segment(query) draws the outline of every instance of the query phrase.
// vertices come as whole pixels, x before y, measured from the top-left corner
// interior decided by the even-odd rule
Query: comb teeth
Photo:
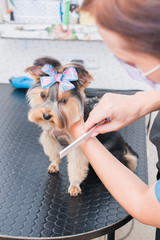
[[[72,143],[65,148],[61,151],[60,151],[59,155],[61,160],[64,156],[65,156],[73,149],[79,146],[82,142],[86,140],[91,136],[91,132],[93,131],[95,127],[93,128],[88,132],[84,134],[80,137],[77,139]]]

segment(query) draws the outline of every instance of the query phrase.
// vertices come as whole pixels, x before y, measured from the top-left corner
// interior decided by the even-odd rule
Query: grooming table
[[[36,125],[29,122],[27,116],[28,108],[25,95],[26,91],[15,89],[7,84],[0,84],[0,239],[47,239],[55,239],[59,240],[64,239],[92,239],[109,233],[108,239],[114,239],[114,231],[122,226],[133,218],[120,206],[103,185],[94,172],[90,171],[88,177],[82,184],[82,194],[77,197],[70,197],[67,192],[69,184],[65,158],[60,165],[60,172],[57,174],[50,174],[46,171],[49,164],[48,158],[43,152],[42,147],[38,141],[41,130]],[[139,154],[139,163],[136,174],[147,184],[147,164],[146,149],[145,126],[145,118],[142,118],[128,127],[120,130],[125,139]],[[108,90],[96,89],[87,89],[86,92],[89,99],[96,96],[100,97]],[[137,91],[110,91],[111,92],[129,94],[133,94]]]

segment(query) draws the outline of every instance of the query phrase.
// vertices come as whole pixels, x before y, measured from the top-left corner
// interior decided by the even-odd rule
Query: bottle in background
[[[70,6],[70,0],[65,0],[64,4],[64,8],[63,21],[62,27],[63,31],[67,31],[69,26],[69,20]]]

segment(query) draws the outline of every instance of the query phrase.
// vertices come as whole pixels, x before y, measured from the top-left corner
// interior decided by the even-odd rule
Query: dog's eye
[[[64,98],[60,100],[59,103],[64,104],[68,103],[67,102],[67,99]]]
[[[45,93],[43,92],[41,92],[40,95],[43,100],[45,100],[47,97]]]

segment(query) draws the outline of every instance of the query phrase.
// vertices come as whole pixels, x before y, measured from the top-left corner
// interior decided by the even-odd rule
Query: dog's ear
[[[75,65],[78,65],[74,67],[76,68],[78,75],[78,81],[80,85],[81,88],[87,88],[89,85],[93,80],[93,78],[91,74],[89,74],[89,73],[85,68],[83,65],[77,64]]]
[[[30,74],[32,74],[30,75],[34,78],[35,82],[41,81],[40,80],[40,76],[42,76],[44,74],[41,70],[42,67],[40,66],[31,66],[27,68],[26,67],[25,72],[26,72]]]
[[[89,74],[89,73],[85,68],[83,65],[76,63],[72,63],[68,64],[64,66],[63,67],[63,72],[64,70],[65,69],[71,67],[75,67],[77,71],[78,75],[78,83],[80,84],[78,84],[80,88],[84,89],[88,87],[88,86],[91,82],[92,80],[93,82],[93,78],[91,74]],[[73,82],[72,82],[75,86],[77,81]]]
[[[34,65],[25,69],[25,72],[27,72],[35,79],[35,83],[36,82],[40,81],[40,77],[43,76],[47,76],[47,74],[43,73],[41,70],[42,67],[46,64],[52,65],[55,69],[55,70],[59,68],[61,65],[61,63],[57,60],[53,58],[47,57],[41,57],[43,58],[39,58],[34,61]]]

